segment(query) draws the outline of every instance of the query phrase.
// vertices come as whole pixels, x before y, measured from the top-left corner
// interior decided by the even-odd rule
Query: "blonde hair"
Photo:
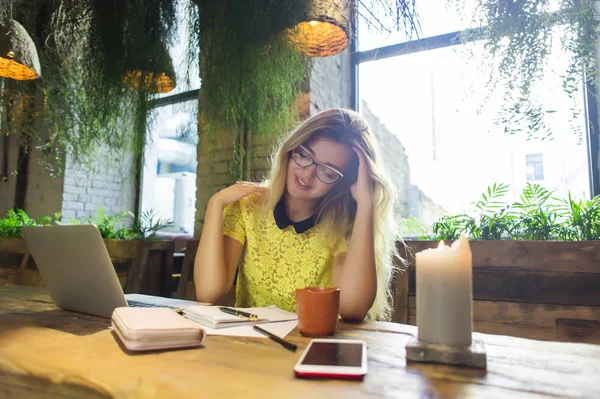
[[[321,137],[325,137],[358,149],[365,155],[374,184],[374,204],[375,208],[374,229],[377,281],[377,291],[374,303],[368,314],[370,319],[389,320],[392,312],[390,282],[395,273],[394,258],[399,257],[395,244],[396,232],[393,210],[396,194],[382,160],[380,149],[375,137],[367,121],[359,113],[346,109],[327,109],[310,118],[281,140],[272,158],[270,175],[264,183],[270,190],[264,204],[265,209],[273,209],[285,192],[287,170],[291,151],[302,144]],[[350,192],[350,186],[355,181],[358,168],[358,156],[352,152],[352,159],[346,175],[319,203],[316,213],[316,222],[323,225],[327,232],[329,244],[333,248],[343,241],[349,241],[357,209],[357,205]]]

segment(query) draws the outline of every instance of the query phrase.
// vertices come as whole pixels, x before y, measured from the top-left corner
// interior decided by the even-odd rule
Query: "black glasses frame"
[[[291,155],[293,160],[298,166],[303,167],[308,167],[315,163],[316,167],[316,175],[319,180],[325,184],[332,184],[338,181],[344,177],[343,173],[335,169],[330,166],[316,162],[312,156],[307,148],[301,145],[299,147],[293,150]],[[319,168],[326,168],[326,169],[334,172],[338,177],[333,181],[329,182],[323,181],[319,174]],[[298,148],[301,148],[306,154],[310,158],[311,162],[307,164],[302,164],[296,159],[296,155],[301,155],[297,153]]]

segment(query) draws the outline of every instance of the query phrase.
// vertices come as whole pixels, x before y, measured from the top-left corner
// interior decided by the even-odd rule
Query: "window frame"
[[[358,22],[354,20],[354,39],[351,43],[350,51],[351,73],[351,105],[354,110],[358,110],[360,102],[359,83],[359,68],[362,63],[374,61],[442,48],[455,46],[482,39],[482,36],[476,34],[478,30],[468,29],[469,34],[462,37],[469,37],[469,40],[462,40],[460,35],[465,31],[456,31],[443,34],[399,43],[358,52]],[[598,104],[594,93],[598,93],[596,85],[592,82],[587,82],[583,86],[583,106],[585,125],[585,138],[587,146],[587,159],[589,167],[588,172],[590,194],[592,198],[600,194],[600,172],[599,168],[600,148],[600,125],[598,115]]]
[[[525,160],[526,164],[526,180],[529,182],[540,181],[544,181],[544,162],[542,153],[534,153],[530,154],[526,154]],[[527,171],[528,166],[533,166],[533,176],[530,177]]]

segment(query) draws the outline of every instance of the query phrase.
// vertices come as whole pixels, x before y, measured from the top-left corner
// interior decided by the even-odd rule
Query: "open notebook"
[[[212,328],[222,328],[256,324],[288,321],[297,320],[297,314],[282,310],[273,305],[270,306],[259,308],[235,308],[246,312],[256,314],[259,318],[256,320],[250,320],[222,312],[218,306],[190,306],[185,309],[184,316],[188,319]]]

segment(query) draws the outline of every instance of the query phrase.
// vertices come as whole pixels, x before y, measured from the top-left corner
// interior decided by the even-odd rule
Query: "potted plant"
[[[83,217],[81,221],[71,220],[73,224],[82,223],[93,224],[97,226],[104,241],[118,276],[126,292],[134,292],[166,296],[171,296],[172,288],[172,283],[174,243],[172,240],[164,240],[156,239],[156,233],[161,229],[171,224],[170,220],[157,218],[155,211],[151,209],[141,214],[139,220],[135,220],[130,226],[125,223],[128,218],[133,219],[133,213],[125,211],[114,215],[106,215],[101,207],[93,218]]]
[[[115,215],[106,215],[103,209],[99,209],[95,217],[78,220],[71,220],[71,224],[89,223],[97,226],[104,241],[118,277],[126,291],[166,296],[170,296],[172,291],[172,279],[174,242],[170,240],[158,240],[155,235],[160,229],[169,225],[170,221],[158,218],[153,210],[142,213],[139,220],[130,225],[124,225],[125,220],[133,215],[126,211]],[[10,210],[5,219],[0,219],[0,281],[7,283],[43,287],[43,283],[28,250],[20,229],[24,226],[50,225],[59,223],[60,215],[32,219],[22,210],[14,211]]]
[[[43,217],[36,219],[31,218],[22,210],[9,210],[6,217],[0,219],[0,281],[5,283],[20,284],[32,286],[41,286],[42,282],[38,272],[26,267],[30,261],[29,251],[23,238],[20,228],[24,226],[39,226],[55,224],[60,218],[60,214],[56,214],[54,218],[50,217]]]
[[[443,217],[431,227],[430,234],[421,234],[421,240],[407,240],[405,250],[409,265],[406,272],[402,273],[397,283],[396,308],[396,321],[415,324],[415,253],[437,246],[438,240],[453,241],[461,234],[469,236],[473,257],[473,303],[475,331],[512,335],[541,339],[600,342],[600,195],[588,201],[575,201],[570,194],[565,198],[556,198],[552,192],[537,185],[526,185],[518,200],[508,204],[502,201],[508,190],[508,185],[493,184],[475,204],[471,212]]]

